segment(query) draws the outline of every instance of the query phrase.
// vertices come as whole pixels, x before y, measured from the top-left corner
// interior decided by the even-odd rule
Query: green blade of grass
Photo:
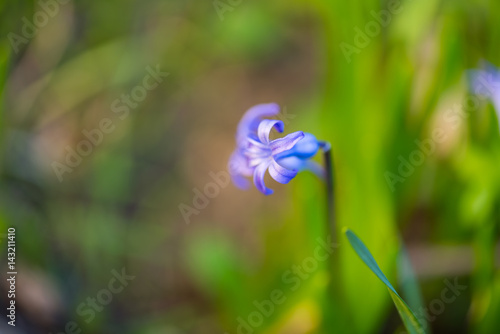
[[[399,286],[401,290],[403,296],[406,300],[411,309],[416,310],[420,309],[420,310],[424,309],[424,304],[419,284],[416,276],[413,270],[407,249],[406,249],[401,240],[402,246],[398,256],[398,262],[397,269],[398,267]],[[426,328],[428,333],[431,333],[428,323],[425,317],[420,317],[419,320],[424,328]]]
[[[424,334],[426,333],[422,326],[413,312],[403,299],[399,295],[383,273],[368,249],[360,239],[350,230],[346,228],[344,232],[354,250],[361,259],[369,268],[387,287],[390,293],[391,297],[406,328],[410,334]]]

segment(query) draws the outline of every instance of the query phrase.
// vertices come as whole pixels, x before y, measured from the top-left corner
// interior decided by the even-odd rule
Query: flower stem
[[[323,151],[325,168],[325,172],[327,199],[326,207],[327,211],[327,224],[332,240],[336,241],[336,231],[334,209],[334,196],[333,183],[334,179],[333,170],[332,158],[331,147],[330,143],[324,141],[320,142],[320,146]]]
[[[347,328],[352,321],[350,314],[345,309],[343,306],[346,299],[342,287],[342,282],[340,274],[340,254],[336,248],[330,258],[328,270],[330,275],[327,288],[327,293],[324,300],[325,306],[324,325],[326,329],[337,328]],[[336,224],[334,198],[334,190],[333,186],[334,180],[333,160],[330,142],[320,141],[319,144],[323,152],[325,172],[326,195],[326,229],[331,237],[331,241],[338,247],[340,246],[336,231]],[[332,312],[338,315],[343,314],[339,317],[331,317]],[[337,323],[340,320],[342,324]],[[334,322],[332,319],[336,319]]]

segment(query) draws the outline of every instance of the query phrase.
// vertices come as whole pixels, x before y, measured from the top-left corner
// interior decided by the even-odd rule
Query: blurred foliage
[[[345,226],[355,231],[368,247],[384,273],[419,317],[421,305],[431,310],[448,286],[443,282],[457,280],[467,288],[441,311],[427,319],[433,333],[496,333],[500,328],[499,218],[500,214],[500,157],[499,112],[486,99],[472,105],[465,71],[478,67],[483,59],[500,66],[500,2],[491,0],[457,1],[403,1],[391,15],[392,1],[192,1],[41,1],[1,2],[0,81],[0,236],[12,225],[17,229],[18,323],[14,329],[0,323],[1,333],[61,333],[72,320],[86,333],[399,333],[404,329],[384,285],[366,269],[340,232]],[[235,126],[245,110],[256,103],[276,101],[293,117],[286,122],[286,131],[304,130],[332,143],[335,173],[336,240],[341,246],[309,272],[297,273],[327,238],[324,184],[307,171],[285,186],[273,184],[275,195],[265,198],[254,189],[245,193],[226,185],[187,223],[178,209],[181,202],[191,206],[197,195],[211,181],[210,172],[224,171],[234,144]],[[120,269],[137,277],[87,322],[77,308],[89,298],[96,298]],[[445,135],[403,181],[388,183],[387,172],[398,175],[402,161],[423,150],[417,142],[431,141],[437,128]],[[76,150],[97,128],[103,139],[59,180],[53,162],[66,163],[70,150]],[[143,97],[128,105],[123,95],[135,96],[149,74],[149,67],[169,74]],[[35,37],[24,37],[23,28],[50,3],[57,12],[38,28]],[[114,127],[108,133],[102,132],[102,121],[108,119]],[[13,47],[12,32],[27,40]],[[0,285],[2,306],[7,304],[5,285]],[[388,13],[387,24],[380,23],[380,12]],[[345,43],[356,49],[346,58]],[[243,330],[242,321],[259,324]],[[410,259],[399,261],[405,248]],[[447,119],[448,110],[459,110]],[[0,262],[5,269],[6,259],[2,254]]]

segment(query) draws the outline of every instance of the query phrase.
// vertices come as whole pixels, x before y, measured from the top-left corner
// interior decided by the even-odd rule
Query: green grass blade
[[[383,273],[368,249],[360,239],[349,229],[345,229],[344,232],[354,250],[361,259],[370,269],[387,287],[395,305],[406,328],[410,334],[424,334],[426,333],[422,326],[411,309],[399,295]]]
[[[424,310],[424,303],[421,292],[419,284],[416,276],[413,270],[408,252],[403,244],[399,253],[398,258],[398,267],[399,286],[401,293],[405,299],[410,308],[414,310]],[[419,320],[423,327],[426,328],[428,333],[431,333],[428,323],[425,317],[420,317]]]

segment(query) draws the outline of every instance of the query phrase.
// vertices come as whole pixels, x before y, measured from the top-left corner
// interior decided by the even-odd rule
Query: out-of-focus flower
[[[274,103],[257,105],[249,109],[242,118],[238,126],[236,136],[237,147],[229,159],[229,170],[234,184],[243,189],[248,189],[249,183],[246,177],[252,177],[255,185],[259,191],[266,195],[271,195],[274,191],[266,187],[264,180],[265,174],[268,170],[271,177],[279,183],[286,184],[297,175],[300,170],[309,169],[321,175],[321,168],[309,159],[315,155],[320,145],[313,135],[299,131],[289,134],[285,137],[272,140],[268,139],[272,128],[281,133],[284,131],[284,123],[278,120],[264,119],[266,117],[276,116],[279,112],[279,106]]]
[[[473,70],[469,71],[469,79],[471,88],[473,93],[482,96],[489,98],[492,102],[495,109],[497,113],[499,122],[500,124],[500,70],[496,67],[488,62],[484,62],[484,69],[480,70]]]

